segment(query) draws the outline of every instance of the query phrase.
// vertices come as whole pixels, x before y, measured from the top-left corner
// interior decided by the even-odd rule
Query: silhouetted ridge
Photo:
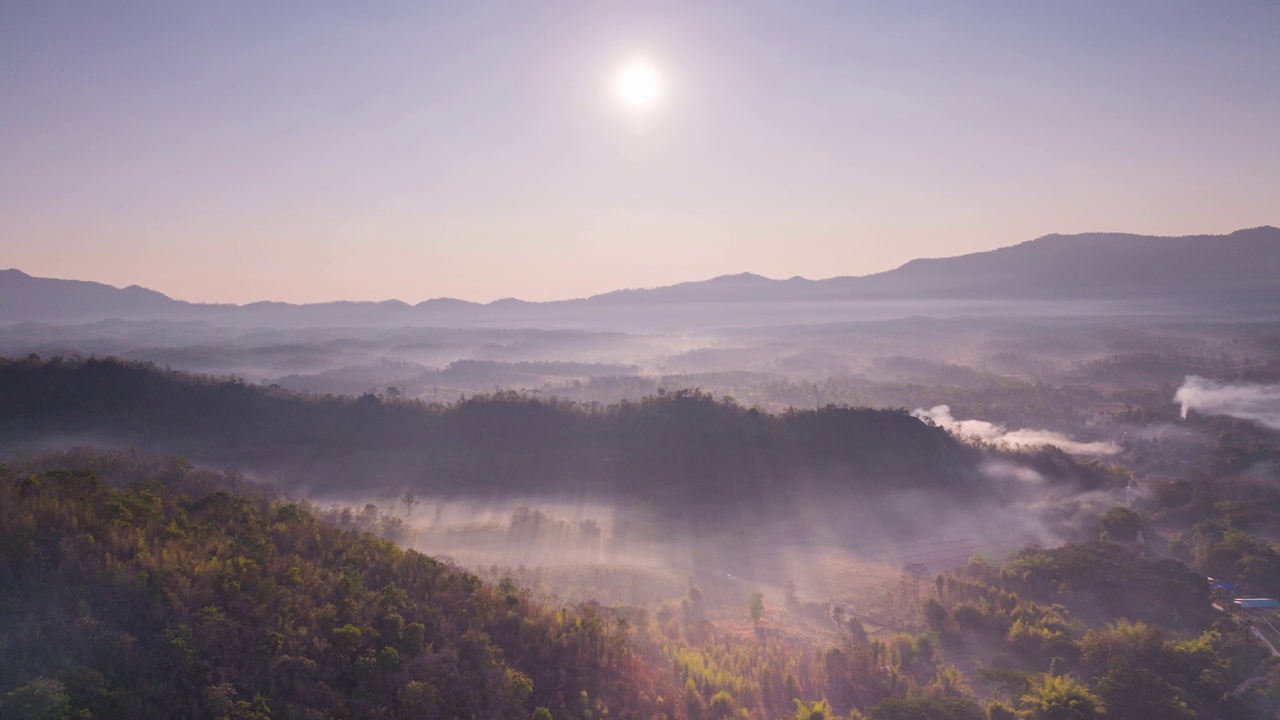
[[[33,278],[15,270],[0,272],[0,322],[85,322],[110,318],[203,320],[221,324],[294,326],[503,325],[605,326],[615,330],[620,322],[755,324],[797,303],[828,304],[825,315],[834,321],[874,300],[905,302],[960,300],[1003,302],[1034,301],[1106,301],[1134,303],[1148,311],[1176,304],[1183,310],[1274,312],[1280,305],[1280,229],[1264,226],[1221,235],[1158,237],[1116,233],[1049,235],[1010,247],[948,258],[913,260],[896,269],[874,275],[813,280],[797,277],[779,281],[748,272],[650,289],[625,289],[579,299],[536,303],[509,297],[486,304],[450,299],[429,300],[411,306],[399,301],[367,302],[344,301],[304,305],[265,301],[242,306],[188,304],[136,286],[121,290],[97,283]]]
[[[47,436],[87,438],[96,443],[123,444],[270,472],[288,484],[350,492],[390,482],[415,486],[420,492],[485,496],[495,492],[634,499],[677,512],[731,513],[746,505],[762,507],[806,488],[842,488],[841,492],[871,493],[916,487],[970,493],[976,455],[941,429],[928,426],[902,411],[830,407],[771,415],[691,389],[604,407],[530,397],[512,392],[470,398],[448,405],[431,405],[367,395],[358,398],[300,396],[226,380],[163,371],[141,364],[92,359],[79,362],[0,361],[0,438],[12,444]]]
[[[1223,294],[1235,291],[1247,294],[1259,289],[1280,289],[1280,229],[1267,227],[1220,236],[1155,237],[1113,233],[1090,233],[1078,235],[1050,235],[1007,248],[950,258],[913,260],[896,270],[862,279],[864,288],[890,293],[906,290],[933,297],[1019,297],[1043,299],[1070,299],[1185,296],[1191,293]]]

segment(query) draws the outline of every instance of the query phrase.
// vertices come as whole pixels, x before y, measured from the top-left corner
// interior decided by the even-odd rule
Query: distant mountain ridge
[[[188,303],[136,285],[121,289],[95,282],[37,278],[14,269],[0,271],[0,324],[27,322],[80,323],[109,319],[202,321],[227,325],[298,326],[378,326],[465,325],[566,326],[670,320],[758,324],[776,309],[779,318],[801,321],[812,316],[828,321],[842,318],[841,304],[850,313],[872,301],[907,303],[980,302],[984,303],[1071,302],[1168,303],[1195,308],[1280,310],[1280,228],[1264,226],[1221,235],[1162,237],[1115,233],[1049,235],[1010,247],[947,258],[913,260],[896,269],[872,275],[811,280],[799,277],[776,281],[750,272],[650,289],[623,289],[586,298],[546,302],[530,302],[508,298],[484,304],[449,298],[432,299],[413,305],[396,300],[377,302],[341,301],[300,305],[263,301],[244,305]],[[674,308],[681,308],[681,316],[671,319]]]

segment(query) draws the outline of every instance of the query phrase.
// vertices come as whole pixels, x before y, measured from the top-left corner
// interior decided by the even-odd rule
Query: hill
[[[393,718],[457,717],[528,718],[540,706],[563,718],[611,707],[627,716],[651,717],[666,709],[647,696],[644,666],[631,658],[613,612],[592,605],[548,611],[513,586],[491,587],[459,569],[369,535],[331,528],[299,504],[277,500],[241,483],[248,496],[227,491],[227,479],[175,463],[134,462],[108,457],[124,487],[112,487],[91,472],[60,470],[21,474],[0,467],[0,714],[7,718]]]
[[[1280,228],[1260,227],[1218,236],[1156,237],[1114,233],[1092,233],[1076,235],[1050,235],[1008,248],[950,258],[914,260],[892,272],[861,278],[847,284],[861,292],[892,296],[906,292],[931,297],[963,298],[1084,300],[1091,299],[1184,299],[1260,301],[1280,291]]]
[[[269,472],[284,484],[322,491],[362,491],[392,482],[425,493],[471,496],[530,493],[602,499],[626,498],[686,513],[732,512],[736,505],[773,503],[806,487],[835,487],[862,492],[920,487],[965,492],[974,473],[975,454],[939,428],[926,425],[905,412],[834,407],[772,415],[697,391],[682,390],[609,406],[585,405],[506,392],[440,405],[375,396],[308,396],[222,379],[165,371],[140,363],[91,359],[79,361],[0,360],[0,438],[10,445],[37,442],[42,438],[71,438],[180,454],[196,459]]]
[[[201,471],[178,459],[76,450],[34,457],[0,468],[0,716],[7,718],[315,718],[528,717],[709,718],[967,718],[1147,717],[1229,719],[1273,716],[1280,676],[1246,625],[1214,612],[1202,576],[1175,561],[1152,558],[1134,544],[1090,543],[1051,550],[1028,549],[1002,567],[977,558],[928,582],[923,568],[908,568],[889,598],[903,630],[869,638],[863,614],[808,601],[789,589],[782,605],[752,598],[755,632],[734,632],[746,588],[736,587],[730,612],[690,579],[686,596],[649,614],[639,607],[586,603],[551,609],[507,577],[488,584],[453,566],[373,536],[334,527],[334,517],[227,473]],[[813,613],[839,633],[821,640],[791,630],[810,626]],[[381,531],[401,522],[383,515]]]
[[[892,271],[861,277],[774,280],[748,273],[651,289],[621,290],[581,299],[534,303],[509,298],[486,304],[439,298],[411,305],[399,301],[371,302],[347,301],[300,305],[267,301],[240,306],[186,303],[136,286],[120,289],[97,283],[32,277],[17,270],[0,271],[0,323],[37,322],[76,323],[115,318],[193,320],[233,326],[480,326],[611,327],[784,324],[790,322],[827,322],[888,315],[1029,312],[1026,303],[1094,303],[1108,310],[1273,313],[1280,295],[1280,228],[1265,226],[1221,235],[1159,237],[1112,233],[1050,235],[1009,247],[950,258],[914,260]],[[1006,303],[1023,303],[1021,310],[1012,309]]]
[[[783,578],[792,559],[821,549],[867,548],[871,553],[896,554],[898,545],[927,537],[942,543],[1008,547],[1037,537],[1075,534],[1075,510],[1058,511],[1082,490],[1110,489],[1123,479],[1097,463],[1078,463],[1055,449],[1003,454],[970,446],[903,411],[830,406],[772,414],[694,390],[668,392],[605,406],[503,392],[438,405],[381,396],[312,396],[111,360],[0,361],[0,452],[83,445],[178,454],[210,467],[234,467],[308,497],[385,504],[411,490],[423,503],[430,532],[447,533],[436,546],[479,552],[481,541],[535,555],[518,528],[526,519],[548,553],[596,561],[634,554],[678,560],[678,572],[713,572],[772,579]],[[1007,474],[988,471],[992,460],[1023,467],[1044,484],[1011,483]],[[1010,531],[995,530],[1011,513],[1026,520]]]

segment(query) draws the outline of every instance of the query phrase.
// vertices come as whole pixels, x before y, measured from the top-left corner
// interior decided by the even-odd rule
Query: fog
[[[202,323],[112,321],[82,325],[25,324],[0,328],[0,350],[11,357],[117,357],[244,381],[278,397],[362,396],[393,412],[502,391],[599,407],[694,388],[743,408],[779,415],[827,405],[914,409],[913,416],[985,448],[973,467],[938,479],[931,489],[886,479],[873,491],[859,477],[817,466],[795,469],[787,491],[753,496],[754,468],[717,479],[716,502],[696,509],[675,499],[612,494],[609,474],[561,478],[546,491],[530,491],[523,474],[537,463],[512,467],[504,481],[491,487],[421,472],[408,446],[378,445],[331,460],[314,448],[272,457],[270,446],[168,446],[148,433],[38,432],[21,423],[0,434],[0,449],[7,454],[80,446],[181,454],[199,466],[219,471],[229,466],[315,508],[338,525],[374,532],[496,580],[509,576],[538,595],[565,602],[596,600],[657,610],[682,598],[691,581],[701,585],[710,603],[736,607],[755,589],[777,603],[790,582],[816,619],[831,601],[892,617],[882,595],[900,582],[906,565],[941,572],[978,554],[996,561],[1022,548],[1096,539],[1099,514],[1133,500],[1136,487],[1185,472],[1213,451],[1213,438],[1178,421],[1172,393],[1184,412],[1237,416],[1274,429],[1280,426],[1280,385],[1230,384],[1201,379],[1241,374],[1280,383],[1280,365],[1272,351],[1280,326],[1173,317],[1063,314],[1051,316],[911,317],[806,325],[704,328],[694,331],[473,328],[228,328]],[[599,457],[590,468],[607,468],[610,457]],[[399,500],[413,488],[415,504]]]
[[[1274,430],[1280,430],[1280,385],[1249,385],[1218,382],[1195,376],[1188,376],[1174,396],[1174,401],[1181,404],[1181,418],[1186,419],[1190,410],[1207,415],[1226,416],[1253,422]]]
[[[1111,441],[1079,442],[1071,439],[1062,433],[1043,429],[1018,429],[1010,430],[1001,425],[975,419],[958,420],[952,416],[950,406],[939,405],[927,410],[917,409],[912,412],[913,416],[940,426],[957,435],[986,443],[1017,448],[1023,448],[1050,445],[1071,453],[1085,455],[1111,455],[1120,451],[1119,445]]]
[[[1276,718],[1280,702],[1280,615],[1231,597],[1280,598],[1280,236],[1266,188],[1279,184],[1280,8],[1098,4],[1080,11],[1033,2],[977,13],[958,5],[722,3],[310,4],[304,16],[279,3],[232,16],[211,2],[114,11],[104,4],[0,4],[4,89],[5,261],[23,266],[0,270],[0,717],[825,719],[830,718]],[[625,110],[608,104],[614,67]],[[1116,222],[1114,231],[1058,234]]]
[[[950,492],[919,490],[862,491],[853,489],[796,492],[787,504],[744,505],[726,517],[676,519],[654,506],[591,496],[495,496],[488,500],[442,496],[396,496],[391,488],[367,498],[313,496],[307,499],[350,528],[385,532],[403,545],[449,560],[495,581],[509,576],[541,597],[557,602],[601,601],[655,610],[682,597],[691,581],[700,584],[712,605],[738,606],[745,592],[758,589],[778,603],[789,583],[806,602],[853,604],[898,582],[904,566],[923,566],[932,573],[959,566],[975,555],[998,560],[1025,546],[1050,547],[1096,537],[1098,515],[1125,501],[1128,488],[1088,489],[1072,478],[1047,477],[1016,456],[994,458],[980,466],[982,492],[961,502]]]
[[[1207,376],[1234,370],[1247,360],[1268,357],[1267,340],[1280,334],[1275,326],[1152,316],[1063,314],[1052,316],[997,316],[917,317],[764,327],[704,327],[693,331],[663,332],[624,326],[612,331],[479,328],[231,328],[202,322],[108,321],[79,325],[28,323],[0,327],[0,353],[8,356],[115,357],[139,360],[178,370],[238,377],[248,382],[315,394],[386,394],[391,387],[401,397],[441,402],[506,388],[589,402],[615,402],[651,394],[662,388],[696,387],[773,410],[837,403],[883,407],[931,408],[945,403],[957,416],[1015,428],[1035,428],[1075,436],[1080,428],[1039,424],[999,407],[992,412],[967,412],[969,399],[981,391],[993,396],[1033,392],[1035,383],[1098,387],[1099,382],[1141,388],[1155,382],[1182,382],[1187,375]],[[1236,343],[1224,358],[1225,343]]]

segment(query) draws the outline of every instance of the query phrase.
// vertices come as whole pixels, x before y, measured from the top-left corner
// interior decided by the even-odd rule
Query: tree
[[[8,693],[0,701],[0,710],[4,717],[19,720],[68,720],[73,717],[71,702],[62,683],[48,678],[41,677]]]
[[[1038,680],[1033,679],[1027,694],[1022,696],[1021,705],[1031,713],[1031,717],[1037,720],[1090,720],[1101,717],[1104,708],[1102,700],[1090,692],[1087,687],[1067,675],[1058,676],[1040,675]]]
[[[751,594],[749,602],[749,609],[751,617],[758,632],[764,613],[764,598],[762,592],[756,591]]]
[[[1099,694],[1105,702],[1110,713],[1118,717],[1157,717],[1169,720],[1178,720],[1194,718],[1194,714],[1183,700],[1178,697],[1178,689],[1145,668],[1135,666],[1122,657],[1115,657],[1108,671],[1097,684]]]
[[[409,682],[396,692],[396,702],[405,717],[430,717],[435,716],[443,710],[443,702],[437,690],[430,682],[417,680]]]
[[[948,612],[945,607],[934,598],[929,598],[924,605],[924,614],[930,628],[934,630],[940,631],[946,628],[948,616]]]
[[[868,710],[867,715],[868,720],[985,720],[986,714],[981,706],[969,698],[952,697],[936,699],[925,697],[891,697],[880,702]]]
[[[685,598],[682,599],[682,607],[687,621],[693,622],[702,619],[703,615],[703,604],[705,597],[701,588],[690,577],[688,590]]]
[[[794,702],[796,706],[795,720],[825,720],[831,716],[832,712],[830,706],[824,701],[805,702],[796,698]]]
[[[799,611],[801,607],[800,599],[798,595],[796,583],[793,581],[788,581],[785,586],[784,591],[784,602],[786,609],[790,612],[795,613]]]
[[[1111,508],[1099,518],[1100,528],[1100,538],[1105,541],[1118,542],[1132,542],[1137,540],[1141,529],[1141,523],[1139,515],[1132,509],[1122,505]]]
[[[406,506],[406,517],[410,517],[413,507],[419,503],[419,502],[411,488],[406,490],[405,493],[401,496],[400,501]]]
[[[1004,703],[997,700],[989,703],[987,709],[987,715],[990,720],[1017,720],[1017,716],[1016,711]]]
[[[709,720],[730,720],[740,717],[746,717],[745,713],[729,691],[720,690],[710,699],[707,706]]]

